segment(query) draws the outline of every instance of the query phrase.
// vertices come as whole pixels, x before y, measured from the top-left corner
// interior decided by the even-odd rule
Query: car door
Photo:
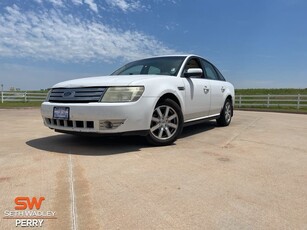
[[[226,89],[226,84],[225,80],[221,79],[221,77],[219,77],[219,74],[216,69],[212,64],[207,61],[201,58],[201,62],[205,71],[205,78],[210,82],[211,90],[211,104],[210,108],[209,115],[219,115],[223,107],[225,98],[224,93]]]
[[[194,119],[203,118],[209,115],[210,109],[210,96],[211,98],[210,81],[204,78],[204,74],[201,76],[195,76],[185,77],[184,74],[185,71],[190,68],[198,68],[203,69],[199,59],[200,58],[192,57],[186,62],[182,75],[182,78],[184,83],[185,89],[185,102],[186,108],[184,116],[185,121],[194,120]]]

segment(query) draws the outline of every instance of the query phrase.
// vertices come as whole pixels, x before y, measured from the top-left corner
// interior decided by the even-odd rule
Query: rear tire
[[[232,103],[230,99],[226,99],[224,106],[220,114],[220,117],[216,120],[218,125],[221,126],[228,126],[230,123],[232,118],[233,110]]]
[[[165,99],[164,101],[158,102],[154,110],[152,115],[149,133],[146,137],[147,141],[151,144],[156,146],[160,146],[169,145],[176,141],[179,135],[181,134],[183,126],[183,117],[181,109],[177,103],[170,99]]]

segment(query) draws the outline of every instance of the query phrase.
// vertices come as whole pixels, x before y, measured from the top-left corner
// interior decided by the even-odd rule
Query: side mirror
[[[199,77],[203,75],[203,72],[201,68],[191,68],[187,69],[184,73],[184,77]]]

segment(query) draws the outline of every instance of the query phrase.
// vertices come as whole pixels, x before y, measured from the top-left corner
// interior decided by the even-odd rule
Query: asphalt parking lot
[[[55,218],[44,219],[43,229],[307,229],[307,115],[236,111],[231,126],[224,128],[216,127],[214,121],[186,128],[181,137],[174,145],[165,147],[148,147],[143,139],[138,137],[96,138],[82,138],[56,133],[43,126],[39,109],[13,109],[0,111],[1,138],[0,143],[0,208],[1,214],[0,229],[15,229],[16,219],[5,219],[5,210],[15,210],[15,197],[44,197],[40,211],[55,211]]]

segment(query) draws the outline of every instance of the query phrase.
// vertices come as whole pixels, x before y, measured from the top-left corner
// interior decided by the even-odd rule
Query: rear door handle
[[[206,85],[204,88],[204,93],[207,94],[208,94],[209,90],[209,89]]]
[[[221,89],[222,94],[223,93],[225,92],[225,88],[223,86]]]

